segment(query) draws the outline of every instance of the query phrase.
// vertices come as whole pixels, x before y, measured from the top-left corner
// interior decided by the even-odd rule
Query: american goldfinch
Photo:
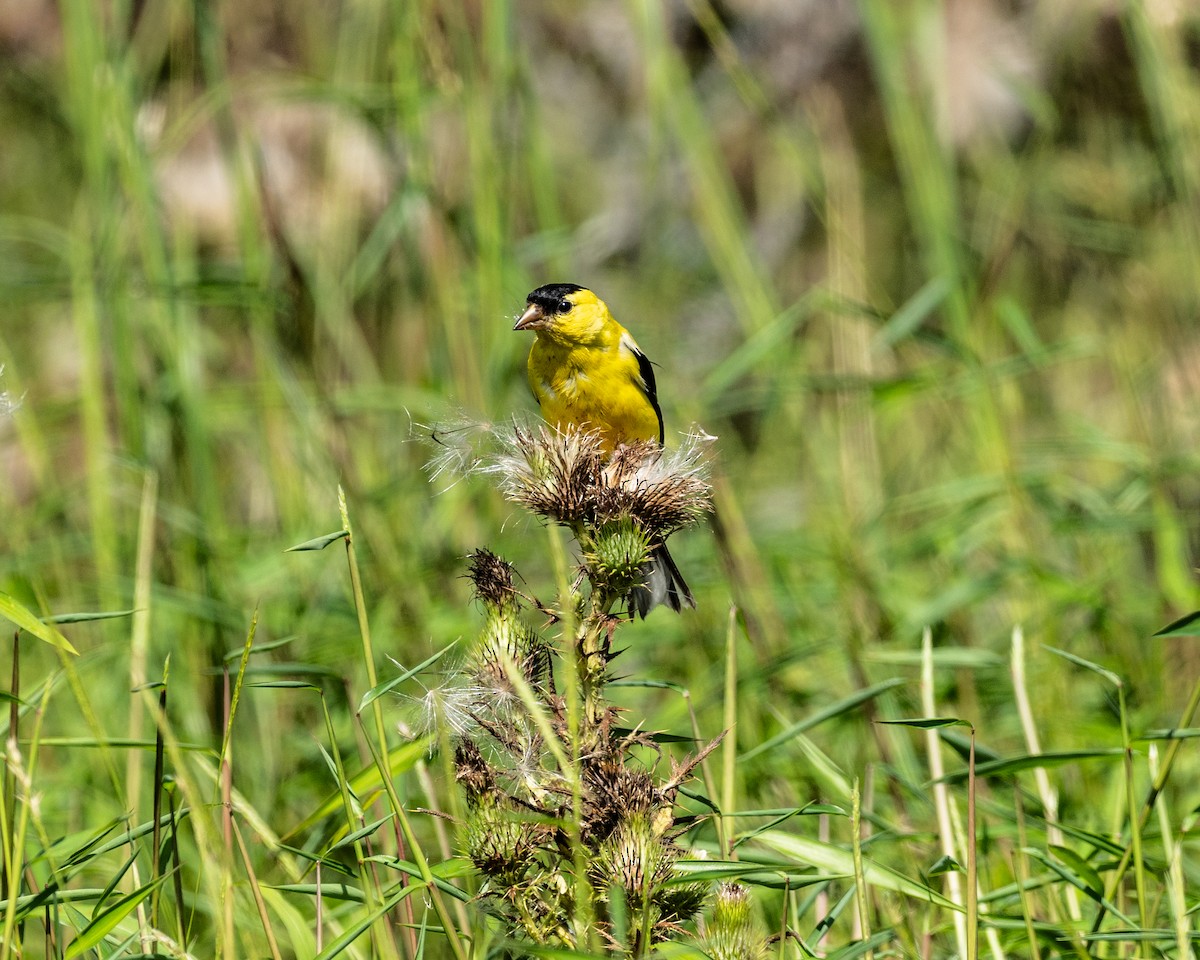
[[[664,442],[662,415],[657,398],[653,366],[626,329],[614,319],[605,303],[590,290],[570,282],[542,285],[527,296],[525,310],[515,323],[514,331],[535,331],[536,337],[527,364],[529,382],[545,419],[559,429],[571,426],[597,431],[606,450],[610,453],[620,444],[647,441]],[[654,546],[646,585],[633,593],[633,607],[643,617],[657,604],[665,603],[678,613],[684,605],[695,608],[694,599],[664,543]]]

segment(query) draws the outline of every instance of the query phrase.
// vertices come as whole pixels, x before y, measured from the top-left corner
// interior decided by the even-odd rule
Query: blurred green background
[[[346,489],[381,678],[478,627],[462,557],[483,544],[517,563],[531,591],[550,596],[554,578],[544,533],[479,478],[429,480],[430,427],[536,415],[523,376],[529,341],[509,329],[529,290],[550,280],[596,289],[656,363],[669,446],[694,424],[716,435],[716,520],[671,541],[700,609],[627,627],[626,671],[689,686],[707,732],[718,732],[731,605],[740,666],[737,744],[743,751],[855,691],[895,676],[907,682],[812,734],[846,773],[917,780],[909,734],[865,720],[921,714],[915,685],[922,628],[933,630],[940,712],[969,718],[993,750],[1026,751],[1007,668],[1012,628],[1025,628],[1034,710],[1047,750],[1120,745],[1115,698],[1103,681],[1041,649],[1063,647],[1125,677],[1136,730],[1172,724],[1200,663],[1189,640],[1149,640],[1153,630],[1196,607],[1200,348],[1200,8],[1195,3],[1001,0],[704,0],[604,2],[118,2],[23,0],[0,11],[0,389],[16,408],[0,421],[0,589],[41,614],[139,608],[138,616],[64,628],[81,655],[67,669],[49,646],[24,641],[23,690],[66,668],[78,682],[55,693],[41,735],[103,741],[144,729],[129,689],[172,666],[171,714],[181,740],[219,746],[221,657],[241,648],[257,608],[257,643],[288,640],[251,660],[259,675],[324,682],[342,733],[366,684],[343,549],[285,555],[284,548],[339,528],[337,485]],[[233,741],[252,773],[237,785],[281,834],[308,815],[333,784],[318,751],[323,729],[316,700],[284,689],[245,697]],[[92,753],[44,748],[42,816],[58,830],[78,829],[147,803],[115,790]],[[785,746],[786,762],[746,769],[740,788],[757,806],[797,805],[833,789]],[[1082,765],[1062,773],[1064,794],[1090,829],[1108,828],[1119,767]],[[688,732],[685,703],[669,690],[628,692],[648,726]],[[1170,785],[1180,810],[1197,804],[1194,760]],[[405,698],[387,704],[389,730],[417,722]]]

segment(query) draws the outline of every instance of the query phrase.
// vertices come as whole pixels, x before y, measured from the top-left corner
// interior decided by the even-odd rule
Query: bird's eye
[[[565,298],[559,301],[557,312],[561,314],[567,313],[571,310],[573,305],[571,301]]]

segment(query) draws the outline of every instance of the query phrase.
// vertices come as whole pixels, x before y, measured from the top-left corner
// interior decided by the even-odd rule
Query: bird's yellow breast
[[[529,380],[545,419],[560,429],[572,426],[599,432],[609,453],[619,444],[659,439],[660,433],[658,414],[641,384],[637,358],[622,342],[623,329],[618,327],[616,336],[596,344],[567,344],[539,334],[529,355],[528,368]]]

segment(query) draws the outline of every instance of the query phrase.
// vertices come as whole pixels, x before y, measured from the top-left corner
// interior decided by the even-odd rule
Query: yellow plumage
[[[548,284],[528,294],[525,310],[513,329],[534,331],[536,335],[527,366],[530,385],[546,420],[560,429],[574,427],[597,431],[610,454],[619,444],[643,441],[663,442],[663,423],[657,397],[653,367],[632,336],[612,316],[606,304],[590,290],[573,284]],[[663,543],[655,548],[646,588],[633,598],[635,607],[643,616],[656,603],[666,603],[678,612],[683,604],[694,606],[692,595]]]
[[[539,328],[528,361],[529,382],[546,420],[559,427],[576,426],[599,431],[610,453],[618,443],[662,439],[662,426],[652,383],[642,369],[652,370],[631,335],[612,317],[605,303],[589,290],[577,290],[557,299],[557,303],[570,302],[572,306],[566,313],[554,312],[551,322]]]

